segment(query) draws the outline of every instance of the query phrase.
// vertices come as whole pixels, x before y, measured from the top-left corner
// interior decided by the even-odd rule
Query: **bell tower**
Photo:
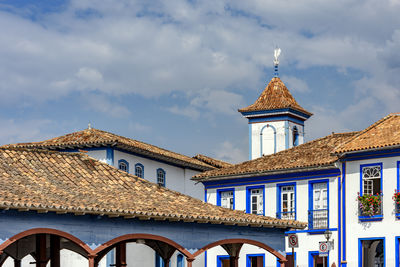
[[[279,58],[281,51],[278,47],[274,52],[274,65],[275,75],[268,84],[257,100],[250,106],[240,109],[239,112],[248,119],[249,127],[249,158],[254,159],[281,151],[304,143],[304,122],[313,115],[300,106],[291,94],[288,89],[278,76],[278,72]]]

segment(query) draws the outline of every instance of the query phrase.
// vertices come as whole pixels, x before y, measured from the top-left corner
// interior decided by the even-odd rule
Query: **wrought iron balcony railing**
[[[309,210],[308,213],[308,227],[310,230],[313,229],[327,229],[328,227],[328,214],[329,210],[327,209],[319,209],[317,210]]]
[[[277,218],[284,219],[295,220],[296,216],[296,211],[290,211],[286,212],[277,212],[276,215]]]

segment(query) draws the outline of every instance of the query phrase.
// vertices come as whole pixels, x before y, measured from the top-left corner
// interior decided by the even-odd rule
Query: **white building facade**
[[[280,80],[275,76],[254,104],[244,109],[239,110],[249,121],[249,161],[224,169],[211,171],[194,176],[194,180],[201,181],[205,187],[205,201],[214,204],[251,213],[279,218],[292,219],[309,223],[305,230],[288,231],[287,234],[297,234],[299,239],[299,247],[292,256],[292,250],[286,243],[286,253],[290,266],[311,267],[330,266],[334,263],[338,266],[367,267],[400,266],[399,249],[400,245],[400,193],[397,198],[398,204],[393,199],[396,190],[400,190],[400,114],[391,114],[361,132],[335,134],[303,144],[304,122],[311,114],[300,108]],[[276,266],[275,260],[257,249],[245,245],[241,251],[241,266]],[[225,254],[223,250],[208,251],[207,266],[222,266]],[[333,234],[330,238],[333,245],[327,257],[319,257],[319,243],[326,240],[324,233],[328,230]],[[295,264],[291,264],[294,256]]]

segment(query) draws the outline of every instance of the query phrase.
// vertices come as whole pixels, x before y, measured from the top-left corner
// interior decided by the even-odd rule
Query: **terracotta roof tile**
[[[213,169],[214,167],[202,161],[177,153],[152,145],[139,141],[104,131],[92,128],[91,128],[39,142],[25,143],[21,143],[4,146],[7,147],[38,148],[51,149],[76,148],[94,147],[103,146],[113,146],[147,156],[149,156],[172,163],[202,171]]]
[[[192,179],[201,181],[230,178],[233,176],[240,178],[241,176],[248,175],[258,176],[268,174],[269,172],[284,171],[291,169],[299,169],[320,167],[327,166],[331,166],[339,158],[336,156],[331,154],[332,150],[338,145],[344,142],[356,134],[357,132],[333,134],[328,136],[311,141],[293,148],[252,160],[221,169],[207,171],[194,176]]]
[[[216,168],[223,168],[233,166],[233,164],[220,160],[209,157],[201,154],[197,154],[197,155],[192,158],[194,158],[203,162]]]
[[[383,118],[362,131],[360,133],[334,149],[334,153],[343,153],[355,151],[375,149],[396,146],[400,146],[400,113],[393,113]]]
[[[243,211],[234,211],[206,203],[202,201],[162,187],[135,176],[119,170],[107,164],[96,160],[82,153],[72,153],[14,148],[0,148],[0,187],[2,191],[0,195],[0,209],[18,209],[25,208],[29,210],[92,214],[115,216],[122,216],[126,218],[143,218],[203,222],[288,228],[304,228],[307,224],[289,220],[284,220],[244,213]]]
[[[245,108],[239,109],[239,112],[244,112],[259,111],[280,109],[289,108],[296,110],[311,116],[312,114],[300,106],[291,94],[283,82],[278,77],[274,77],[267,86],[256,101],[251,105]]]

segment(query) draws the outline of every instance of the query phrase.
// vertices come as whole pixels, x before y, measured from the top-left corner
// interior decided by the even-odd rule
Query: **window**
[[[138,163],[135,166],[135,175],[141,178],[145,177],[144,176],[144,166],[142,164]]]
[[[299,141],[299,134],[298,130],[296,126],[294,126],[293,129],[293,147],[298,145]]]
[[[292,185],[278,185],[278,209],[277,216],[278,218],[287,219],[293,219],[293,221],[296,217],[295,202],[295,186],[294,184]]]
[[[247,203],[246,212],[249,213],[260,215],[264,215],[264,186],[258,186],[254,187],[247,187]]]
[[[360,238],[359,241],[359,266],[364,267],[368,267],[372,266],[377,267],[385,267],[385,238]]]
[[[309,229],[325,229],[329,227],[329,217],[328,186],[328,181],[323,181],[310,181],[310,185],[309,192],[310,196],[309,203]]]
[[[158,267],[163,267],[165,266],[163,258],[156,252],[155,255],[156,255],[155,258],[155,266]]]
[[[362,178],[362,194],[366,194],[371,195],[380,194],[382,190],[381,185],[382,183],[381,178],[382,165],[381,164],[377,165],[361,166]]]
[[[129,172],[129,164],[126,160],[122,159],[118,161],[118,169],[123,170],[121,171]]]
[[[234,202],[234,189],[232,188],[228,189],[225,189],[217,190],[217,205],[222,207],[231,209],[235,209]]]
[[[177,257],[177,267],[184,267],[184,258],[182,254],[178,254]]]
[[[165,187],[165,171],[163,169],[159,168],[158,170],[157,168],[157,184],[161,186]]]

